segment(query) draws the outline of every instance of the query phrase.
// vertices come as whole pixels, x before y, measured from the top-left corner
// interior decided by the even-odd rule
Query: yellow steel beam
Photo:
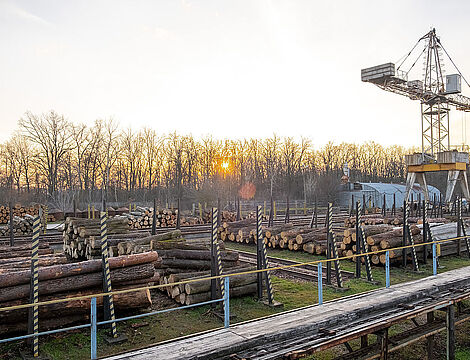
[[[462,162],[457,162],[455,163],[436,163],[432,164],[412,165],[408,165],[408,172],[414,173],[427,172],[445,171],[458,170],[464,170],[465,172],[467,164]]]

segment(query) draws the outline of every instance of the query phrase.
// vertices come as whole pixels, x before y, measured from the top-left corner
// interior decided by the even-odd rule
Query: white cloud
[[[38,24],[43,26],[50,27],[54,27],[54,24],[28,11],[27,11],[13,3],[3,2],[0,6],[5,8],[9,13],[21,19]]]

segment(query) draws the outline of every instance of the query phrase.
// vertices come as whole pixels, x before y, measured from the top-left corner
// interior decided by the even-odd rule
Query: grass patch
[[[114,354],[151,345],[166,340],[203,331],[219,328],[223,326],[223,322],[211,313],[209,305],[192,309],[175,311],[134,320],[118,323],[118,332],[126,334],[129,340],[123,344],[109,345],[103,340],[107,330],[100,329],[98,335],[98,355],[102,356]],[[235,298],[230,301],[231,314],[236,316],[230,322],[234,324],[317,303],[318,296],[317,284],[272,276],[275,300],[284,303],[284,308],[270,308],[251,297]],[[90,359],[90,336],[89,330],[85,330],[40,337],[40,348],[41,354],[55,360],[73,360]],[[381,267],[372,267],[372,274],[378,285],[359,279],[351,279],[346,284],[348,290],[340,293],[331,287],[324,287],[323,297],[325,301],[385,287],[385,270]],[[421,267],[421,271],[417,273],[411,270],[404,270],[391,267],[391,283],[395,284],[419,279],[432,274],[432,263]],[[470,323],[457,326],[457,340],[458,346],[457,359],[470,359],[470,340],[467,335],[470,331]],[[425,359],[425,342],[419,342],[391,355],[391,359]],[[268,255],[303,262],[325,258],[306,253],[272,249],[268,248]],[[0,344],[0,359],[19,359],[19,350],[28,350],[23,342]],[[439,272],[447,271],[469,265],[469,259],[453,256],[440,259],[441,268]],[[309,357],[309,359],[327,360],[344,351],[343,346]],[[436,350],[438,354],[445,354],[445,334],[439,334],[436,338]],[[255,253],[254,246],[232,243],[228,243],[226,247]],[[352,261],[341,261],[341,269],[353,272],[356,266]],[[391,332],[402,330],[411,324],[402,324],[403,328],[393,328]],[[355,349],[359,347],[359,341],[351,341],[351,345]],[[375,336],[369,336],[374,342]],[[363,277],[365,272],[363,267]]]

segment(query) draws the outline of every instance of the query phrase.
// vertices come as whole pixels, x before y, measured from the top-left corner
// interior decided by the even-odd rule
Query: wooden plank
[[[223,357],[264,343],[269,347],[280,341],[308,333],[313,334],[321,329],[343,324],[363,316],[370,316],[388,308],[396,307],[401,303],[409,303],[421,298],[464,285],[468,286],[470,282],[468,276],[469,266],[434,276],[373,291],[328,302],[320,306],[315,305],[270,316],[259,320],[255,320],[236,325],[228,329],[212,331],[167,342],[146,349],[115,356],[108,358],[108,360],[134,359],[143,360],[148,360],[156,358],[165,360],[199,358]],[[381,322],[378,318],[372,322]]]

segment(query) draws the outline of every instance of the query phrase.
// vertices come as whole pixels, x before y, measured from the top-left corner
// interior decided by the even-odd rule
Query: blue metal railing
[[[130,316],[97,322],[97,297],[91,297],[90,323],[64,328],[47,331],[4,339],[0,339],[0,344],[3,343],[32,338],[37,338],[40,336],[87,328],[91,328],[91,360],[97,359],[97,336],[98,326],[123,321],[140,318],[173,311],[191,308],[220,302],[224,302],[224,327],[228,328],[230,324],[229,293],[230,293],[229,282],[229,278],[228,276],[224,278],[225,293],[223,297],[219,299],[211,300],[195,304],[187,305],[179,307],[160,310],[147,313]]]
[[[299,266],[307,264],[317,264],[318,268],[318,305],[323,305],[323,299],[322,263],[330,261],[355,258],[367,255],[381,253],[385,252],[386,258],[385,270],[386,278],[385,288],[390,288],[390,257],[389,250],[381,250],[377,251],[334,259],[324,260],[316,260],[311,262],[301,263],[294,265],[281,266],[263,270],[257,270],[235,274],[230,274],[206,278],[196,279],[182,282],[204,281],[213,278],[224,278],[224,285],[225,289],[224,296],[219,299],[211,300],[195,304],[160,310],[147,313],[98,322],[97,317],[97,296],[90,296],[91,302],[91,316],[90,323],[69,327],[13,337],[5,339],[0,339],[0,344],[8,342],[39,337],[40,336],[47,335],[90,327],[91,331],[91,359],[97,359],[97,334],[98,326],[117,322],[130,320],[173,311],[186,309],[220,302],[224,302],[224,327],[228,328],[230,324],[229,293],[230,295],[229,281],[229,277],[249,273],[254,273],[279,269]],[[433,263],[433,275],[437,275],[438,266],[437,249],[437,244],[466,238],[466,236],[462,236],[453,238],[412,245],[403,246],[395,249],[408,248],[422,246],[428,244],[432,244]],[[1,308],[0,310],[12,310],[22,308],[29,308],[33,304],[25,304],[17,306]],[[55,302],[63,302],[68,301],[66,299],[43,303],[38,305],[44,305]],[[149,288],[157,288],[161,286],[146,287]],[[73,300],[74,298],[68,299]]]

